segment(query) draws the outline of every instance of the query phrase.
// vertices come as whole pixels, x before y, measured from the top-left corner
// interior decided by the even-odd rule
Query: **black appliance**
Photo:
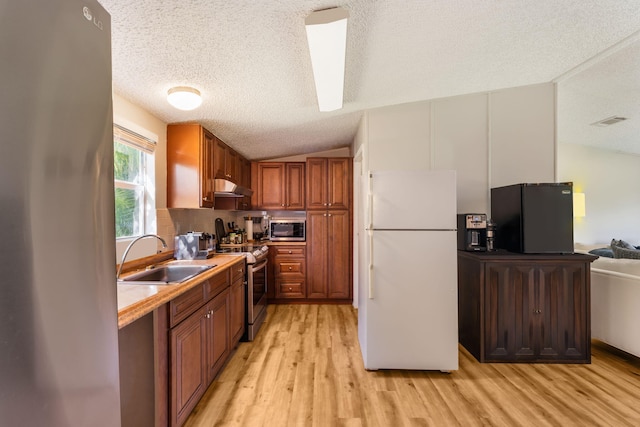
[[[526,253],[573,253],[573,199],[572,182],[566,183],[532,183],[518,184],[491,189],[491,216],[496,225],[496,247],[513,252]]]
[[[458,249],[466,251],[487,251],[487,214],[466,214],[458,214],[457,219]]]

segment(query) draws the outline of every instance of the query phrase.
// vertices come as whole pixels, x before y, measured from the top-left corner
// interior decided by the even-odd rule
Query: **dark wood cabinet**
[[[307,158],[306,167],[308,177],[306,185],[306,192],[307,198],[306,205],[308,210],[318,210],[325,209],[334,210],[349,209],[351,202],[351,185],[352,179],[351,170],[352,158]]]
[[[352,299],[351,268],[351,238],[350,213],[347,209],[337,211],[307,211],[307,299],[331,299],[348,300]]]
[[[458,251],[459,329],[460,343],[481,362],[541,362],[590,363],[590,264],[596,257],[579,254],[540,255],[518,254],[500,251],[496,252],[477,253]]]
[[[291,298],[296,299],[305,298],[306,260],[306,247],[299,245],[291,246],[274,246],[269,250],[274,252],[274,260],[273,264],[275,289],[275,296],[277,299],[284,298]]]
[[[215,136],[198,124],[167,125],[167,208],[210,208],[214,206],[214,172],[213,168]]]
[[[255,165],[256,175],[253,181],[256,187],[252,201],[255,208],[277,210],[304,210],[305,206],[305,164],[300,162],[262,162]]]

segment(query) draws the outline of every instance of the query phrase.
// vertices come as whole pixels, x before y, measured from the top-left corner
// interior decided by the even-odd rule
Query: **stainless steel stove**
[[[246,326],[243,340],[248,341],[253,341],[259,329],[266,317],[267,295],[267,259],[269,248],[267,245],[256,244],[250,245],[242,245],[222,244],[216,253],[227,255],[232,255],[245,256],[247,264],[246,272],[246,282],[247,286],[246,293]]]

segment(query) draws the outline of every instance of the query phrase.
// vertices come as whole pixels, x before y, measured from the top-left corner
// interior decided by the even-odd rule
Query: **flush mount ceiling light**
[[[174,107],[181,110],[193,110],[201,105],[202,101],[200,92],[194,88],[184,86],[180,87],[171,88],[168,92],[167,101]]]
[[[343,92],[345,68],[345,60],[348,11],[341,8],[334,8],[312,12],[305,20],[305,24],[315,83],[319,109],[321,111],[332,111],[342,108],[343,102]]]

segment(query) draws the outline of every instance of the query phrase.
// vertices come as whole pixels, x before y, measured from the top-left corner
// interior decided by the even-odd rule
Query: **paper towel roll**
[[[253,222],[251,219],[247,219],[246,221],[245,219],[245,229],[248,241],[252,241],[254,240],[253,235]]]

